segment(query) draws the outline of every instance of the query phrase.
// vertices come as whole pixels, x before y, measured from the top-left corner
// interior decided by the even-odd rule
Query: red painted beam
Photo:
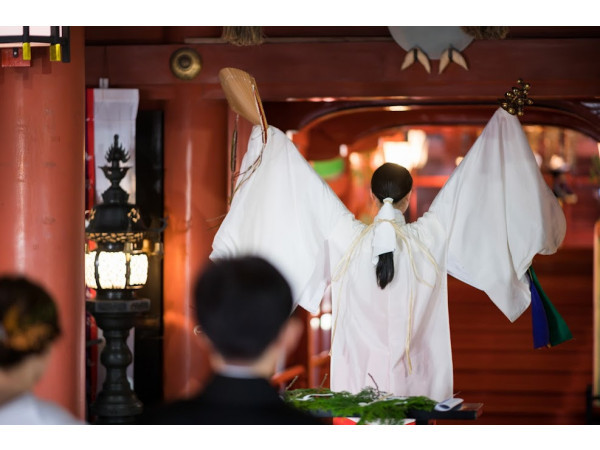
[[[404,126],[449,125],[485,125],[498,107],[492,103],[488,105],[418,105],[409,107],[404,111],[391,111],[380,108],[376,109],[367,107],[331,112],[314,120],[303,128],[299,133],[304,140],[307,157],[314,160],[328,159],[338,156],[340,144],[352,145],[364,137],[392,128]],[[525,115],[519,120],[524,124],[539,124],[553,126],[562,126],[574,129],[600,141],[600,118],[583,118],[581,112],[567,104],[558,109],[560,105],[552,107],[533,106],[526,110]],[[276,120],[271,120],[274,126],[278,125]],[[293,110],[294,104],[290,104],[290,110]]]
[[[600,97],[600,38],[582,39],[535,39],[474,41],[463,53],[470,67],[468,71],[452,63],[441,75],[437,73],[438,61],[433,61],[431,74],[427,74],[422,66],[416,64],[403,71],[400,69],[406,52],[394,42],[371,42],[264,44],[252,47],[239,47],[223,44],[187,45],[198,51],[202,58],[203,68],[199,76],[193,81],[179,81],[170,72],[169,57],[183,45],[152,45],[86,46],[86,85],[95,86],[99,77],[109,77],[111,86],[162,89],[158,94],[169,99],[173,91],[163,87],[184,84],[202,84],[202,96],[206,98],[224,98],[217,77],[219,69],[229,66],[246,70],[256,78],[263,101],[272,101],[323,96],[347,98],[402,98],[424,99],[428,98],[475,99],[495,98],[520,77],[533,84],[539,99],[571,99]]]

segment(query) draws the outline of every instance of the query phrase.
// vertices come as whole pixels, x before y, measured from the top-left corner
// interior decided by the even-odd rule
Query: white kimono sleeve
[[[535,254],[550,254],[555,252],[563,240],[566,230],[566,221],[559,203],[542,177],[519,121],[516,117],[499,108],[469,152],[436,197],[430,209],[445,229],[448,241],[448,273],[464,282],[484,291],[510,321],[516,320],[530,304],[531,296],[525,274]]]
[[[268,128],[267,143],[263,150],[260,126],[253,127],[247,150],[240,171],[245,172],[257,159],[262,151],[262,159],[257,169],[241,186],[235,194],[229,211],[218,231],[213,242],[213,251],[210,256],[212,260],[243,255],[261,256],[278,268],[291,285],[295,306],[299,304],[312,312],[316,311],[328,283],[328,275],[326,242],[332,230],[342,217],[353,221],[353,217],[323,179],[317,174],[284,133],[273,127]]]

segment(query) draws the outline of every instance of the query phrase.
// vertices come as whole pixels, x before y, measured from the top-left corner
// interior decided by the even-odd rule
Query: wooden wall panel
[[[484,294],[454,279],[449,277],[449,304],[456,393],[467,402],[484,402],[483,415],[475,422],[448,422],[471,424],[585,424],[586,390],[592,382],[593,315],[592,295],[593,287],[592,270],[593,256],[591,248],[583,249],[561,249],[555,255],[535,257],[534,266],[544,290],[567,323],[573,335],[573,339],[552,348],[533,349],[531,330],[531,314],[529,309],[511,324]]]

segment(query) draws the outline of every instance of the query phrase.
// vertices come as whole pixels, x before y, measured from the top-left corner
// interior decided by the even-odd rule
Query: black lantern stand
[[[97,417],[96,424],[132,424],[143,411],[143,405],[132,389],[128,380],[126,371],[132,360],[132,353],[127,344],[127,339],[137,317],[150,309],[150,300],[135,298],[135,288],[140,286],[130,286],[128,280],[125,286],[105,288],[102,284],[98,260],[96,259],[94,270],[96,283],[94,287],[97,294],[95,299],[86,300],[86,308],[94,317],[105,338],[105,346],[100,357],[101,362],[106,369],[106,377],[101,390],[91,407],[91,412]],[[129,167],[120,167],[120,163],[128,160],[129,156],[118,143],[118,135],[115,135],[113,144],[105,156],[110,165],[102,167],[104,174],[112,184],[102,195],[104,203],[98,205],[90,212],[88,225],[86,229],[86,238],[97,243],[97,252],[127,252],[141,244],[146,230],[136,206],[128,203],[129,194],[120,187],[120,182],[126,174]],[[130,269],[127,265],[126,276],[129,281]]]

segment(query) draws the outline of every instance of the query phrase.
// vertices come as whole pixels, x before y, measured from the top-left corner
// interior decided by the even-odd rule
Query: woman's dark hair
[[[291,288],[280,272],[264,259],[250,256],[237,258],[219,260],[207,267],[198,280],[195,289],[196,312],[199,325],[219,353],[227,359],[253,360],[260,356],[279,333],[283,325],[291,314],[293,305]]]
[[[395,204],[406,196],[412,188],[413,180],[409,171],[405,168],[399,165],[392,163],[385,163],[378,168],[373,174],[371,180],[371,189],[373,193],[382,204],[385,198],[392,198]],[[383,289],[393,280],[395,270],[394,269],[393,252],[389,252],[379,256],[376,271],[377,282],[380,288]]]
[[[42,353],[49,348],[51,343],[61,334],[57,309],[54,301],[47,291],[40,286],[22,277],[0,276],[0,368],[9,368],[17,364],[30,355]]]

